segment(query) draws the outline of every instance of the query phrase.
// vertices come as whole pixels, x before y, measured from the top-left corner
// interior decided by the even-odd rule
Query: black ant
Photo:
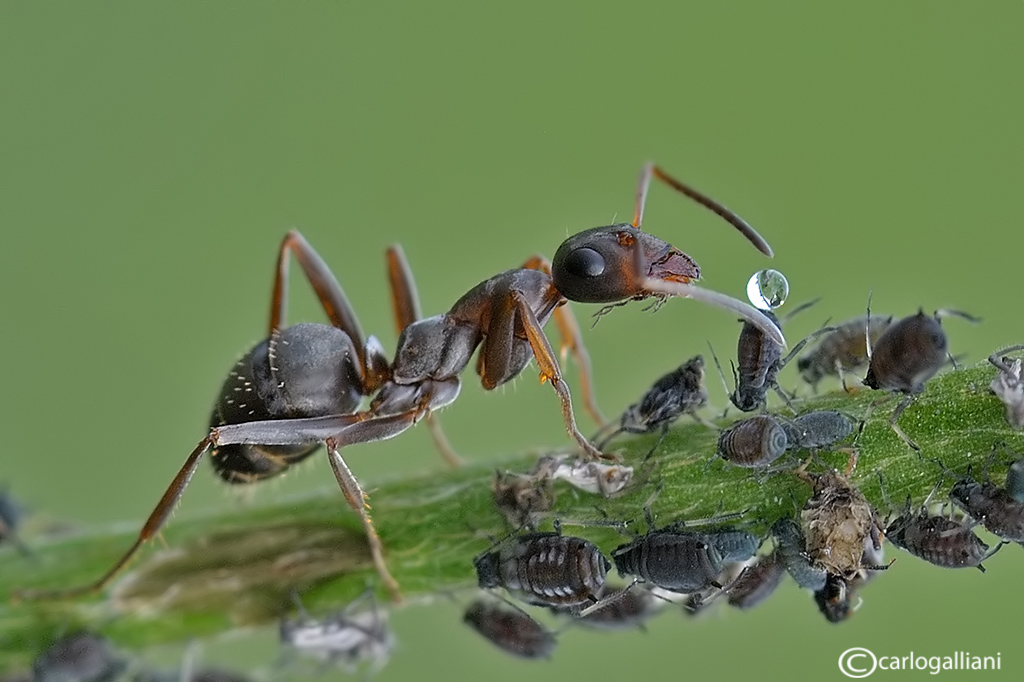
[[[341,453],[345,446],[393,438],[425,418],[431,425],[433,412],[452,403],[460,393],[460,376],[479,347],[475,369],[488,391],[518,376],[532,359],[539,364],[541,381],[550,383],[559,398],[566,428],[591,460],[610,459],[591,444],[577,428],[568,388],[542,326],[553,316],[563,337],[563,350],[571,351],[579,365],[585,406],[598,422],[603,423],[593,396],[588,359],[575,320],[564,304],[569,300],[614,305],[653,297],[658,305],[670,296],[689,297],[721,306],[761,326],[779,345],[785,341],[777,327],[755,308],[727,296],[690,284],[700,278],[700,268],[690,256],[639,228],[651,178],[657,178],[723,217],[768,257],[772,249],[752,227],[728,209],[648,164],[641,173],[633,222],[589,229],[566,239],[550,261],[538,256],[475,285],[446,313],[422,320],[411,272],[400,247],[387,249],[391,296],[399,337],[394,360],[389,363],[379,341],[365,336],[343,290],[324,261],[297,230],[286,234],[278,253],[268,336],[237,363],[218,396],[209,431],[187,458],[140,531],[138,539],[109,571],[92,584],[72,589],[20,592],[23,598],[70,597],[102,589],[163,526],[207,452],[218,474],[230,483],[249,483],[275,476],[325,445],[334,474],[349,506],[360,516],[376,571],[394,599],[399,599],[398,585],[385,566],[382,544],[371,521],[364,492]],[[308,323],[285,327],[289,256],[295,257],[325,311],[330,325]],[[437,442],[444,443],[438,424],[432,424]],[[372,397],[368,409],[359,410],[362,399]]]

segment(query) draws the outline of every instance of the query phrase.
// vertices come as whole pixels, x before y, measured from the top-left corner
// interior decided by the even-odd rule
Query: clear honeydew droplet
[[[750,303],[758,309],[771,311],[783,305],[789,294],[789,284],[787,279],[780,271],[772,269],[763,269],[753,274],[747,284],[747,295]]]

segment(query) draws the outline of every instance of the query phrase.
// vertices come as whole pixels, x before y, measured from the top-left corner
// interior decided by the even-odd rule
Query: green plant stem
[[[173,520],[165,534],[168,549],[148,548],[106,592],[83,599],[0,603],[0,670],[23,665],[59,631],[74,626],[99,629],[123,646],[138,647],[202,636],[278,618],[291,611],[291,595],[299,592],[311,612],[322,612],[345,603],[376,582],[360,527],[335,488],[326,489],[270,506]],[[493,505],[491,490],[494,468],[529,472],[541,452],[415,477],[394,479],[372,487],[373,516],[386,549],[388,563],[408,602],[476,584],[471,559],[509,530]],[[899,439],[887,424],[897,398],[871,411],[858,442],[859,458],[852,478],[872,503],[885,512],[877,473],[882,473],[890,499],[922,501],[942,474],[937,458],[951,471],[982,470],[997,441],[1024,452],[1024,435],[1007,427],[1001,403],[987,391],[995,369],[984,363],[935,378],[902,416],[899,424],[923,448],[920,456]],[[793,514],[811,494],[807,485],[787,470],[760,477],[713,459],[718,433],[692,422],[675,427],[657,449],[649,475],[619,496],[607,499],[558,484],[559,497],[553,515],[565,519],[641,519],[643,507],[658,485],[661,489],[652,507],[659,523],[741,511],[754,532],[764,533],[774,519]],[[26,588],[63,588],[86,584],[105,572],[135,539],[138,527],[120,525],[79,535],[26,538],[34,550],[28,558],[7,547],[0,550],[0,594]],[[837,409],[859,418],[884,394],[861,390],[851,394],[837,392],[800,401],[799,410]],[[627,463],[638,465],[657,440],[655,436],[620,438],[614,445]],[[607,552],[627,540],[613,529],[590,527],[570,530],[587,536]],[[841,470],[847,465],[846,453],[821,454],[822,461]],[[998,481],[1006,467],[996,464],[991,471]]]

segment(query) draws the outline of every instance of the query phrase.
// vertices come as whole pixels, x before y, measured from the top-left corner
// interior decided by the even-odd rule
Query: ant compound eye
[[[606,264],[604,257],[597,251],[588,247],[581,247],[571,252],[565,260],[564,265],[567,272],[572,275],[577,277],[590,278],[599,276],[604,273]]]

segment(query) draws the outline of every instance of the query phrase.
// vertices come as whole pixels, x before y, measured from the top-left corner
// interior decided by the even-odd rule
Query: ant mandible
[[[350,507],[360,516],[376,571],[395,600],[400,599],[398,585],[387,569],[380,540],[368,512],[365,493],[340,453],[344,446],[393,438],[426,417],[442,453],[451,464],[457,463],[431,413],[453,402],[460,392],[460,375],[479,346],[476,370],[488,391],[519,375],[532,358],[539,363],[541,382],[548,382],[558,395],[566,428],[590,459],[614,459],[595,448],[577,428],[569,393],[554,352],[541,328],[553,315],[563,337],[562,350],[571,352],[579,363],[585,406],[598,423],[605,422],[594,402],[588,358],[571,312],[564,305],[569,300],[612,306],[652,297],[660,303],[670,296],[690,297],[721,306],[753,322],[783,344],[780,329],[753,307],[725,295],[692,285],[701,275],[696,261],[666,242],[639,229],[651,177],[657,178],[723,217],[769,258],[772,249],[749,224],[725,207],[676,180],[651,163],[641,171],[633,221],[584,231],[565,240],[550,263],[538,255],[519,268],[502,272],[473,287],[446,313],[422,320],[410,269],[399,246],[388,248],[387,260],[394,315],[400,333],[394,360],[389,363],[377,338],[365,337],[344,292],[326,264],[298,231],[289,231],[279,249],[271,305],[269,336],[237,362],[219,394],[208,435],[195,447],[144,524],[136,541],[109,571],[92,584],[72,589],[20,592],[22,598],[66,598],[101,590],[123,569],[143,544],[160,531],[207,452],[217,474],[230,483],[251,483],[278,475],[325,444],[334,475]],[[295,257],[325,311],[331,325],[305,323],[285,327],[289,255]],[[358,410],[362,399],[372,396],[368,409]]]

